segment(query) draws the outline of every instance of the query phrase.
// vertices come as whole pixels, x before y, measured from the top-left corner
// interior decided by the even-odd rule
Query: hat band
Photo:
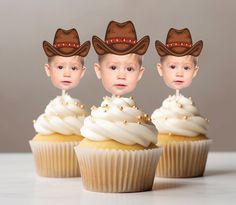
[[[170,48],[175,47],[182,47],[191,48],[192,46],[193,45],[188,43],[182,42],[171,42],[173,43],[168,43],[167,42],[166,47]]]
[[[109,46],[109,44],[120,43],[137,44],[136,43],[138,42],[136,40],[125,38],[113,38],[109,39],[106,39],[105,41]]]
[[[69,47],[74,48],[78,48],[81,46],[79,44],[73,43],[56,43],[58,44],[54,44],[52,45],[56,48]]]

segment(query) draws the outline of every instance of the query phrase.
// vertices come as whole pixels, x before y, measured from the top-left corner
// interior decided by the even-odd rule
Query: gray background
[[[42,49],[42,41],[46,40],[52,43],[56,29],[60,27],[66,29],[74,27],[79,31],[80,38],[82,43],[90,39],[94,35],[104,38],[106,27],[110,20],[122,21],[130,20],[134,22],[139,39],[145,35],[150,35],[151,43],[144,59],[145,72],[135,91],[131,94],[141,109],[151,114],[169,94],[173,94],[172,90],[166,87],[155,68],[159,59],[154,47],[154,42],[158,39],[165,42],[167,32],[170,27],[181,28],[188,27],[191,31],[194,43],[199,40],[204,40],[204,47],[199,60],[200,71],[190,87],[181,92],[186,96],[192,96],[202,115],[210,119],[208,136],[213,139],[211,151],[236,151],[235,129],[236,103],[235,87],[236,59],[235,51],[236,47],[236,24],[235,20],[236,0],[201,0],[197,1],[193,0],[147,0],[143,1],[133,0],[102,0],[98,1],[86,0],[49,0],[34,1],[26,0],[17,1],[9,0],[0,0],[0,7],[0,139],[0,152],[30,152],[28,142],[35,134],[32,123],[44,110],[49,101],[61,92],[53,87],[43,70],[43,66],[46,61],[46,57]],[[86,106],[88,110],[93,105],[99,105],[103,96],[108,95],[95,75],[92,64],[98,60],[92,47],[86,60],[87,71],[79,86],[70,92],[72,96],[80,99]]]

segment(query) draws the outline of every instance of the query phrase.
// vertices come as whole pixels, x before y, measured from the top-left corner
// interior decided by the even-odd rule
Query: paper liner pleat
[[[211,142],[211,140],[202,140],[200,141],[196,141],[188,142],[190,141],[180,142],[175,142],[169,143],[163,146],[163,151],[159,162],[157,167],[156,176],[161,177],[196,177],[203,176],[205,169],[208,154]]]
[[[73,142],[47,142],[31,141],[33,140],[29,141],[30,145],[34,158],[36,170],[36,172],[39,176],[50,177],[80,177],[80,173],[79,166],[74,150],[74,147],[80,143],[75,141]]]
[[[85,189],[92,191],[103,192],[134,192],[151,190],[154,180],[156,167],[159,160],[162,149],[158,148],[154,149],[137,151],[111,150],[99,150],[86,148],[82,148],[76,145],[75,149],[77,157],[79,162],[82,180]]]

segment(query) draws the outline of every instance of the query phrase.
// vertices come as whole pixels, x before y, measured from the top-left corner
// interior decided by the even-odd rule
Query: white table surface
[[[83,189],[81,178],[70,178],[64,179],[46,178],[40,177],[35,174],[33,159],[31,154],[20,154],[16,153],[12,154],[0,154],[0,205],[16,204],[19,205],[59,205],[63,204],[70,205],[77,204],[96,205],[103,204],[101,205],[109,204],[113,205],[122,204],[133,204],[137,205],[144,204],[150,205],[154,204],[169,205],[187,204],[191,205],[228,204],[236,204],[236,153],[209,153],[206,170],[204,177],[185,179],[179,179],[155,178],[154,186],[152,191],[135,193],[126,193],[118,194],[89,192]]]

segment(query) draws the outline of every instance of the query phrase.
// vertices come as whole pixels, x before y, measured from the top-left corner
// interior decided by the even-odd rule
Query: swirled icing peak
[[[131,98],[127,98],[116,96],[110,97],[105,97],[99,108],[92,107],[91,115],[85,118],[84,124],[81,130],[82,135],[87,138],[94,141],[103,141],[111,139],[126,145],[130,145],[139,144],[147,148],[151,143],[156,144],[156,137],[157,131],[155,127],[151,122],[151,120],[148,115],[139,110],[135,104],[134,100]]]
[[[154,111],[151,117],[152,121],[155,125],[159,133],[171,133],[177,135],[187,136],[192,137],[200,135],[206,135],[207,131],[207,124],[208,124],[207,120],[201,117],[191,98],[187,98],[180,94],[181,95],[174,95],[169,97],[163,101],[162,106]]]
[[[36,131],[37,132],[42,135],[49,135],[53,133],[59,133],[65,135],[80,135],[80,128],[82,127],[84,119],[86,115],[86,113],[84,109],[84,106],[79,103],[81,102],[77,99],[71,98],[68,94],[64,94],[66,95],[58,96],[50,102],[47,106],[45,110],[45,113],[41,114],[35,122],[34,127]]]

